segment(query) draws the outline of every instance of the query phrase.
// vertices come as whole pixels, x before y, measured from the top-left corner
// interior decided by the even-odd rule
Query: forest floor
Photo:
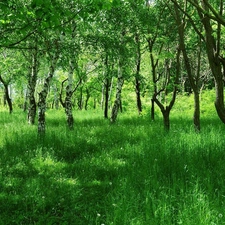
[[[218,119],[216,115],[206,116],[202,119],[202,129],[200,133],[195,133],[193,128],[191,119],[184,118],[177,114],[171,118],[171,132],[164,132],[160,115],[154,122],[150,120],[148,115],[136,116],[125,112],[119,116],[118,121],[112,125],[97,112],[93,111],[74,112],[75,123],[72,132],[66,128],[64,111],[49,110],[46,115],[47,125],[45,138],[40,139],[37,135],[37,126],[27,126],[26,121],[26,115],[17,109],[11,116],[3,109],[0,114],[0,224],[9,225],[17,224],[80,225],[162,225],[179,224],[206,225],[225,224],[225,127]]]

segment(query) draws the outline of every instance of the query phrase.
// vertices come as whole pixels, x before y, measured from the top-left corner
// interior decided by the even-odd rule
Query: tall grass
[[[155,122],[151,122],[147,113],[139,117],[133,114],[125,113],[119,116],[117,123],[111,125],[108,120],[103,119],[99,112],[91,111],[74,112],[75,122],[74,131],[69,131],[66,126],[64,113],[60,111],[47,111],[47,126],[45,139],[40,139],[37,135],[37,127],[25,125],[26,115],[18,111],[11,115],[4,111],[0,112],[1,135],[0,150],[0,224],[41,224],[108,225],[143,225],[156,224],[167,225],[173,224],[200,225],[225,224],[225,141],[224,136],[225,128],[214,114],[209,113],[202,119],[202,129],[200,133],[195,133],[191,121],[191,113],[186,115],[186,119],[180,112],[179,101],[171,120],[171,129],[169,133],[164,133],[160,115]]]

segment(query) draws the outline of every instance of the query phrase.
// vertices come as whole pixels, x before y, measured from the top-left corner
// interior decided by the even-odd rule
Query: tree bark
[[[101,96],[101,108],[103,111],[104,107],[105,93],[105,85],[103,81],[102,85]]]
[[[140,82],[139,78],[135,77],[135,82],[136,96],[136,100],[138,112],[139,116],[142,112],[142,108],[141,95],[140,86]]]
[[[157,73],[156,69],[158,65],[159,59],[154,60],[153,48],[155,41],[157,37],[157,35],[151,39],[147,39],[149,52],[150,54],[150,61],[152,76],[152,78],[154,89],[151,101],[151,115],[150,115],[152,120],[156,119],[155,118],[155,93],[157,93],[157,83],[159,80],[161,76],[161,74],[160,73],[157,77]],[[163,45],[162,44],[159,50],[158,54],[159,56],[162,50]]]
[[[81,86],[80,91],[77,104],[78,105],[78,109],[81,110],[83,109],[83,89]]]
[[[116,120],[118,113],[119,108],[120,110],[121,98],[121,94],[124,81],[123,77],[122,68],[121,62],[119,60],[118,66],[118,70],[117,85],[116,98],[114,102],[114,103],[111,113],[111,119],[110,117],[111,123],[114,123]]]
[[[55,55],[51,61],[51,64],[49,70],[48,76],[45,80],[44,85],[42,90],[39,94],[38,109],[38,133],[40,134],[44,134],[45,132],[45,118],[46,104],[46,100],[50,85],[50,83],[53,77],[56,65],[58,59],[58,55],[56,53]]]
[[[25,113],[27,109],[28,92],[27,88],[26,88],[24,96],[23,110]]]
[[[71,61],[68,75],[68,83],[66,89],[66,95],[64,104],[66,116],[67,118],[67,124],[69,129],[73,129],[74,121],[72,110],[72,101],[73,89],[72,91],[73,78],[74,66],[73,61]]]
[[[91,97],[90,92],[87,87],[86,89],[86,93],[85,106],[85,110],[89,109],[88,108],[88,102],[90,98]]]
[[[151,120],[154,121],[155,119],[155,102],[153,98],[151,100]]]
[[[194,108],[194,112],[193,119],[195,129],[198,133],[200,130],[200,104],[199,91],[195,92],[194,93],[194,104],[195,104]]]
[[[170,129],[170,116],[169,118],[170,114],[170,110],[167,106],[166,109],[162,111],[163,116],[164,128],[165,131],[169,131]]]
[[[136,63],[136,67],[135,84],[136,100],[137,107],[138,111],[139,116],[140,115],[142,111],[141,92],[140,87],[141,87],[140,74],[141,58],[141,54],[140,43],[139,36],[140,35],[136,34],[135,39],[137,46],[137,50]]]
[[[0,76],[0,83],[1,81],[4,87],[4,97],[8,105],[9,109],[9,110],[10,115],[13,111],[12,101],[10,97],[8,83],[4,81],[1,75]]]
[[[176,15],[176,19],[178,30],[179,38],[179,42],[180,48],[183,54],[184,62],[186,69],[191,88],[193,89],[194,95],[194,111],[193,120],[194,126],[196,131],[200,131],[200,105],[199,92],[199,88],[200,68],[201,48],[201,39],[199,42],[199,50],[197,58],[197,68],[196,77],[194,77],[193,72],[186,48],[184,35],[184,31],[185,21],[182,20],[178,9],[176,5],[174,3],[174,8]]]
[[[28,113],[27,120],[28,118],[28,123],[32,125],[35,123],[36,111],[36,102],[34,94],[35,92],[36,84],[37,80],[38,66],[38,51],[36,47],[32,55],[32,62],[31,73],[28,80],[27,94],[28,98],[28,104],[29,104],[28,109]]]
[[[110,81],[111,80],[107,77],[106,76],[105,83],[105,98],[104,113],[104,118],[108,119],[106,118],[108,118],[108,114],[109,100],[109,94],[110,84],[111,86]]]
[[[201,11],[199,10],[198,10],[200,18],[205,30],[206,41],[206,49],[210,67],[214,78],[215,84],[216,97],[215,102],[215,107],[218,115],[220,119],[224,124],[225,122],[225,115],[224,94],[224,84],[222,68],[222,64],[220,51],[221,35],[221,24],[217,23],[217,32],[216,30],[217,39],[212,35],[216,32],[214,32],[209,18],[208,15],[203,15]],[[207,12],[209,11],[208,5],[203,1],[200,3],[202,4],[202,8]],[[222,5],[221,8],[222,10]]]

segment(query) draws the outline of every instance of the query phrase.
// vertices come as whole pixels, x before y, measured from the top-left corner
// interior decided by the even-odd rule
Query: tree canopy
[[[203,0],[200,5],[196,0],[179,1],[155,0],[156,1],[136,0],[80,0],[76,1],[62,0],[9,0],[0,2],[0,49],[2,53],[0,71],[1,81],[6,91],[11,85],[16,93],[28,93],[17,99],[23,99],[29,105],[28,120],[31,124],[35,122],[36,102],[44,115],[49,99],[56,102],[60,100],[68,118],[68,126],[73,127],[72,109],[77,105],[79,109],[88,109],[88,103],[90,99],[94,108],[98,102],[104,110],[104,116],[108,119],[108,109],[112,107],[111,121],[115,121],[119,107],[122,112],[123,100],[123,89],[132,90],[136,93],[136,104],[139,115],[142,111],[142,105],[141,98],[148,94],[152,101],[152,119],[154,119],[154,106],[156,102],[164,117],[166,111],[172,108],[178,92],[193,92],[195,96],[194,125],[200,130],[200,116],[199,93],[203,88],[215,86],[215,105],[219,117],[224,124],[225,122],[224,89],[224,71],[225,67],[224,50],[224,31],[225,19],[223,14],[224,8],[223,1],[216,1]],[[61,71],[62,76],[55,76],[56,71]],[[47,99],[47,95],[55,95]],[[17,85],[23,80],[23,85]],[[21,101],[18,105],[24,105]]]

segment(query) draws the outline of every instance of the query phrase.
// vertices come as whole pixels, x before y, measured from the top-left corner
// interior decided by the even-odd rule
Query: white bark
[[[37,49],[35,49],[33,54],[32,57],[32,62],[31,73],[29,77],[28,83],[28,87],[27,94],[29,107],[28,105],[28,123],[30,124],[34,124],[35,120],[36,112],[36,101],[34,96],[36,85],[37,80],[38,66],[38,62]]]
[[[51,64],[50,66],[48,75],[44,82],[44,85],[42,90],[39,94],[38,109],[38,133],[44,133],[45,131],[45,118],[46,104],[46,100],[50,85],[50,83],[53,77],[57,62],[58,58],[58,56],[59,55],[55,54],[53,59],[51,60]]]

